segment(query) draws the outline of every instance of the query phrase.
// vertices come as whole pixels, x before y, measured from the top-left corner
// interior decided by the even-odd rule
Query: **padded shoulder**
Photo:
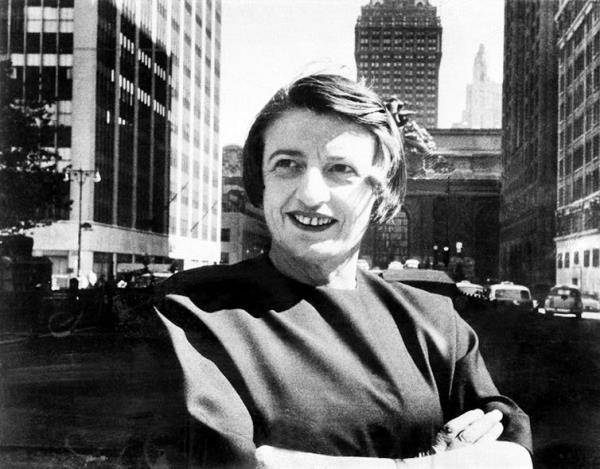
[[[255,259],[232,265],[217,265],[207,266],[181,271],[160,284],[159,288],[161,295],[174,294],[184,295],[199,288],[222,283],[238,282],[246,280],[251,280],[256,272]]]
[[[243,309],[254,315],[271,309],[278,310],[287,309],[298,300],[303,288],[300,284],[280,274],[272,265],[266,256],[259,257],[231,265],[208,266],[184,271],[173,276],[161,284],[156,300],[159,304],[173,295],[188,297],[197,307],[206,312],[228,309]]]
[[[404,307],[405,313],[417,327],[425,327],[434,326],[435,329],[451,333],[456,328],[457,314],[453,307],[451,299],[443,295],[429,292],[425,290],[399,282],[388,282],[370,273],[366,272],[364,274],[368,282],[382,293],[385,291],[392,294]]]

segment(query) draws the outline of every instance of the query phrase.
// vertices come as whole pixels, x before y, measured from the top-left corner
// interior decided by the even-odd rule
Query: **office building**
[[[368,5],[363,6],[355,27],[355,56],[358,77],[363,79],[384,98],[395,95],[406,103],[408,108],[414,111],[417,121],[427,128],[437,127],[438,103],[438,80],[441,57],[441,47],[442,29],[440,19],[437,15],[437,9],[426,0],[370,0]]]
[[[559,2],[553,0],[534,2],[526,0],[514,0],[505,3],[503,103],[503,127],[504,131],[502,161],[503,170],[502,199],[500,214],[500,275],[502,280],[507,280],[533,287],[554,284],[554,242],[555,226],[554,213],[556,204],[557,84],[556,34],[554,20]]]
[[[34,231],[34,253],[52,258],[54,279],[58,283],[78,274],[84,279],[90,272],[108,277],[122,270],[141,266],[145,263],[168,264],[174,261],[181,267],[217,262],[219,258],[220,204],[220,167],[218,105],[219,101],[220,1],[116,0],[8,0],[0,5],[2,58],[12,60],[14,78],[23,83],[21,96],[31,100],[52,99],[56,132],[50,145],[60,153],[69,176],[72,208],[68,218]]]
[[[558,166],[557,189],[556,276],[557,283],[578,285],[584,292],[600,294],[600,4],[596,1],[561,1],[556,17],[558,43],[558,77],[559,81],[558,96]]]
[[[466,86],[466,103],[461,122],[455,127],[479,129],[496,128],[501,128],[501,115],[502,89],[501,85],[491,80],[488,74],[484,45],[480,44],[478,51],[474,60],[472,77],[472,81]]]
[[[221,0],[171,1],[170,5],[171,43],[170,47],[171,67],[171,152],[169,223],[169,256],[179,261],[186,268],[207,264],[218,263],[220,259],[221,183],[221,156],[219,136],[220,69],[221,47]]]

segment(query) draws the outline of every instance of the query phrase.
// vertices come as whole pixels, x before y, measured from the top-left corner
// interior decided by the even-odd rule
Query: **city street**
[[[465,316],[480,335],[481,349],[490,371],[502,393],[510,396],[530,415],[533,432],[536,461],[535,468],[596,468],[600,463],[600,398],[600,314],[586,313],[583,320],[576,320],[573,316],[559,315],[551,319],[539,314],[500,314],[490,311],[472,312]]]
[[[0,467],[164,467],[166,461],[175,464],[182,461],[187,419],[181,396],[179,371],[164,337],[142,337],[129,331],[85,331],[62,337],[44,335],[34,338],[13,338],[0,344],[1,375],[0,442]],[[564,316],[549,318],[539,314],[499,313],[485,310],[468,312],[465,317],[479,333],[482,351],[499,389],[517,401],[531,417],[536,455],[536,468],[594,468],[600,464],[600,353],[600,315],[587,317],[580,321]]]

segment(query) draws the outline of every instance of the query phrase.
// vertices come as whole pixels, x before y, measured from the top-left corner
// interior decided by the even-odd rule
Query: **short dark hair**
[[[373,210],[372,217],[373,221],[383,223],[391,219],[399,210],[404,199],[406,188],[406,171],[404,153],[397,125],[380,97],[366,86],[339,75],[327,74],[314,74],[300,78],[277,91],[256,117],[251,127],[243,149],[243,177],[245,189],[251,203],[258,207],[262,207],[264,187],[262,168],[262,161],[264,150],[264,135],[269,127],[286,112],[294,109],[307,110],[323,115],[333,114],[367,129],[376,139],[377,147],[374,164],[384,167],[386,176],[385,181],[377,183],[372,181],[377,198]]]

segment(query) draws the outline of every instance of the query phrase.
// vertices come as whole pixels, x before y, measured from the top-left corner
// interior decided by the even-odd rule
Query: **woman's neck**
[[[341,289],[352,289],[356,288],[356,278],[358,251],[354,253],[348,258],[341,262],[333,260],[316,263],[307,261],[300,257],[292,257],[278,246],[273,244],[269,253],[269,257],[275,268],[283,274],[296,280],[302,283],[318,286],[326,286]]]

